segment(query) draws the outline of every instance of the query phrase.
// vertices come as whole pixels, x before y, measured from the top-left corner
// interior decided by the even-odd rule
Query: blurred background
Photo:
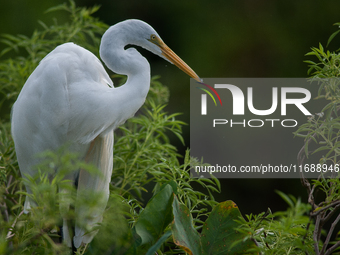
[[[234,77],[238,78],[253,77],[307,77],[308,66],[302,61],[314,58],[304,56],[313,47],[317,47],[320,41],[325,48],[329,36],[338,29],[333,24],[340,21],[340,2],[336,0],[321,1],[297,0],[284,0],[274,1],[266,0],[228,1],[216,0],[212,1],[200,0],[168,1],[152,0],[139,1],[125,0],[108,1],[74,0],[78,6],[102,5],[94,15],[106,23],[112,25],[120,21],[131,18],[141,19],[153,26],[168,46],[176,52],[201,77]],[[287,206],[274,191],[279,190],[301,198],[306,202],[306,193],[299,180],[279,179],[221,179],[222,193],[215,195],[218,201],[232,199],[239,207],[243,214],[265,212],[269,206],[273,211],[285,210]],[[43,13],[50,7],[61,4],[66,0],[36,1],[19,0],[9,1],[1,0],[0,19],[0,33],[32,35],[34,29],[39,28],[38,19],[49,25],[53,22],[51,14]],[[189,78],[174,66],[144,50],[143,53],[151,63],[152,75],[161,75],[160,81],[169,87],[171,95],[167,112],[182,112],[181,120],[190,123],[189,104]],[[189,125],[184,130],[186,145],[182,145],[174,138],[181,155],[189,145]],[[333,50],[340,48],[340,35],[331,42],[328,49]],[[52,12],[61,24],[67,13]],[[295,138],[297,154],[304,141],[300,138]],[[288,148],[282,147],[282,156]],[[0,44],[0,51],[5,47]]]

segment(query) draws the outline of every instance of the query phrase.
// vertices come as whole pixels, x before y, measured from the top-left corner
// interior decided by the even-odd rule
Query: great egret
[[[128,45],[137,45],[146,49],[174,64],[191,77],[200,82],[200,77],[168,47],[153,28],[143,21],[133,19],[124,21],[110,27],[103,35],[100,47],[100,56],[109,69],[116,73],[128,76],[127,82],[122,86],[114,88],[111,80],[100,61],[97,57],[87,50],[72,43],[66,43],[57,47],[44,58],[25,83],[13,107],[12,118],[12,132],[19,165],[22,176],[27,175],[34,176],[37,170],[33,167],[38,163],[35,155],[46,150],[56,150],[67,142],[70,150],[79,154],[86,162],[94,164],[101,172],[104,177],[92,176],[80,169],[75,176],[67,176],[66,178],[78,183],[77,191],[88,190],[103,191],[105,195],[105,201],[98,202],[96,210],[86,224],[90,228],[102,221],[102,214],[106,206],[109,193],[109,184],[112,172],[113,158],[113,130],[135,114],[138,109],[143,105],[150,86],[150,67],[148,61],[134,48],[124,48]],[[74,246],[78,248],[83,243],[90,243],[95,233],[85,233],[86,228],[82,227],[76,222],[73,240]],[[63,235],[67,244],[71,246],[71,237],[68,229],[67,220],[63,221]],[[26,212],[35,204],[27,196],[24,207]],[[30,189],[26,187],[28,194]]]

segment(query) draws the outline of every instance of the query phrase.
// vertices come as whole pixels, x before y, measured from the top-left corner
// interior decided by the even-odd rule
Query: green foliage
[[[250,233],[237,231],[237,229],[242,222],[244,222],[243,218],[237,206],[234,202],[230,200],[219,204],[213,209],[205,223],[202,232],[202,239],[201,239],[203,254],[254,254],[255,243],[250,239]]]
[[[254,242],[250,238],[249,232],[239,231],[236,229],[245,223],[236,204],[230,200],[219,204],[215,206],[204,224],[201,234],[197,232],[192,224],[192,218],[188,209],[184,204],[180,204],[175,197],[173,204],[174,212],[174,220],[172,227],[174,242],[188,253],[197,255],[240,254],[254,254],[256,246]]]
[[[68,11],[70,18],[68,23],[60,24],[55,20],[53,25],[49,26],[40,21],[41,29],[36,30],[31,37],[4,35],[1,41],[9,46],[1,54],[2,58],[11,51],[13,57],[0,61],[0,86],[3,121],[0,127],[0,217],[0,254],[69,254],[69,248],[60,241],[59,231],[64,217],[71,223],[87,214],[78,215],[74,208],[85,203],[90,208],[87,213],[91,214],[91,208],[102,194],[93,192],[87,195],[85,200],[77,198],[73,184],[63,178],[67,175],[72,174],[80,168],[92,174],[99,174],[95,168],[80,161],[76,155],[68,152],[66,147],[54,152],[48,151],[39,156],[43,159],[38,166],[38,174],[21,179],[15,154],[14,145],[10,133],[9,108],[14,102],[27,78],[45,55],[58,45],[71,40],[97,54],[100,38],[108,26],[90,15],[99,8],[78,8],[72,2],[52,8],[47,11]],[[176,119],[179,114],[167,114],[164,109],[169,97],[169,90],[158,81],[159,77],[152,77],[150,92],[143,108],[137,116],[127,121],[125,125],[116,130],[115,139],[114,167],[111,185],[111,193],[102,224],[97,227],[98,233],[91,244],[78,249],[77,254],[155,254],[171,254],[180,252],[173,242],[171,236],[170,224],[173,219],[172,201],[174,192],[181,202],[185,203],[194,215],[195,228],[200,228],[202,219],[209,214],[209,209],[217,203],[212,194],[221,188],[218,179],[195,179],[190,176],[190,166],[193,161],[187,152],[182,165],[175,147],[171,145],[169,137],[170,132],[183,143],[181,128],[185,123]],[[24,196],[29,196],[34,206],[28,215],[23,213]],[[124,83],[125,78],[118,75],[111,75],[117,84]],[[204,191],[197,191],[192,188],[193,183],[201,185]],[[145,206],[145,193],[152,193],[152,197]],[[30,187],[31,194],[25,192],[24,183]],[[62,188],[65,192],[59,193]]]
[[[170,142],[169,135],[176,137],[183,143],[182,130],[183,122],[178,119],[179,113],[169,114],[164,110],[169,97],[169,90],[161,84],[158,77],[152,77],[150,91],[144,106],[137,115],[115,131],[114,166],[110,189],[111,193],[102,224],[97,227],[98,233],[89,245],[79,248],[76,254],[195,254],[251,254],[255,253],[272,254],[314,254],[329,254],[337,249],[339,241],[330,241],[334,228],[329,230],[322,242],[322,226],[317,220],[313,223],[312,218],[329,220],[340,207],[339,179],[334,177],[329,179],[322,176],[309,185],[309,205],[291,196],[277,192],[289,206],[285,212],[250,214],[244,219],[236,205],[231,201],[216,203],[213,194],[220,191],[220,184],[217,178],[193,178],[190,174],[191,167],[201,163],[191,158],[188,150],[181,160],[175,148]],[[14,56],[0,61],[0,104],[1,108],[0,139],[0,254],[70,254],[69,248],[60,241],[59,230],[63,217],[72,223],[80,217],[74,209],[76,203],[90,205],[89,214],[101,194],[88,194],[85,200],[76,199],[76,189],[63,177],[82,168],[92,174],[99,174],[95,168],[81,161],[65,147],[55,152],[46,152],[40,156],[44,159],[38,167],[38,175],[21,179],[16,158],[13,141],[10,134],[9,110],[26,80],[44,56],[61,43],[72,41],[88,49],[97,55],[101,36],[108,26],[91,16],[99,8],[78,8],[71,0],[70,3],[51,8],[47,12],[66,11],[69,15],[69,22],[60,24],[55,20],[51,27],[40,21],[41,28],[36,30],[31,37],[4,35],[1,41],[9,46],[0,54],[2,58],[10,53]],[[321,79],[318,97],[328,101],[319,114],[310,118],[295,134],[305,139],[305,144],[300,155],[300,163],[304,160],[303,154],[309,156],[324,153],[319,161],[334,164],[339,163],[340,144],[338,140],[340,127],[338,114],[340,93],[338,80],[333,78],[339,76],[339,54],[327,51],[320,45],[307,55],[317,57],[318,62],[308,61],[314,79]],[[27,216],[23,212],[23,202],[27,194],[35,205]],[[325,196],[325,200],[317,204],[313,196],[314,190],[321,190]],[[118,75],[111,75],[116,84],[123,84],[126,78]],[[31,194],[25,193],[24,182],[31,188]],[[62,210],[69,205],[71,210]],[[202,187],[199,191],[192,187]],[[67,191],[59,194],[60,189]],[[332,223],[337,224],[340,218]],[[330,39],[337,35],[336,31]]]
[[[7,106],[0,112],[1,120],[9,120],[9,109],[17,98],[19,92],[29,76],[34,70],[41,60],[44,57],[57,46],[63,43],[72,42],[84,47],[98,56],[98,52],[101,36],[109,26],[90,15],[99,9],[98,5],[92,8],[78,8],[72,0],[69,5],[65,4],[51,8],[47,12],[52,13],[55,11],[66,11],[69,15],[69,22],[62,24],[58,24],[57,20],[54,20],[54,25],[48,26],[40,20],[41,29],[35,30],[31,37],[24,35],[18,35],[16,36],[7,34],[3,35],[0,41],[8,46],[0,53],[0,57],[11,51],[17,53],[16,57],[5,59],[0,62],[0,106]]]
[[[314,56],[318,59],[318,63],[310,60],[306,61],[310,66],[308,73],[312,74],[311,81],[317,81],[319,86],[317,99],[324,99],[328,103],[320,109],[320,113],[309,117],[307,123],[301,125],[296,132],[296,136],[302,137],[306,140],[304,148],[306,157],[321,151],[323,155],[320,159],[321,164],[329,163],[334,166],[337,164],[338,160],[340,142],[338,141],[340,132],[340,126],[338,114],[340,99],[340,92],[339,88],[340,82],[339,78],[340,74],[340,68],[339,63],[340,59],[340,55],[335,52],[325,51],[321,44],[319,44],[319,48],[312,48],[312,51],[305,55]],[[313,141],[318,146],[311,151],[310,149]]]
[[[317,63],[311,60],[305,61],[309,66],[308,74],[311,74],[311,81],[318,81],[319,86],[317,99],[325,99],[327,103],[325,106],[320,109],[320,113],[315,116],[311,116],[308,120],[308,122],[299,127],[295,134],[298,136],[305,138],[305,153],[307,157],[311,154],[322,151],[323,156],[320,160],[320,163],[327,163],[328,161],[334,165],[338,162],[337,157],[340,151],[339,146],[340,144],[338,140],[340,128],[338,113],[340,100],[339,80],[340,74],[340,55],[335,52],[325,51],[320,42],[318,49],[317,47],[313,47],[311,52],[307,53],[306,56],[313,56],[317,58]],[[310,144],[312,140],[319,145],[312,153],[308,147]],[[328,44],[334,37],[339,32],[335,32],[329,39]]]
[[[320,43],[318,48],[313,47],[311,52],[305,54],[308,56],[313,56],[317,58],[318,62],[316,62],[309,60],[304,62],[309,63],[309,68],[308,73],[312,75],[311,80],[316,81],[319,86],[317,99],[321,99],[326,100],[326,104],[320,109],[320,113],[309,117],[307,123],[301,125],[295,133],[296,136],[303,137],[305,140],[304,152],[307,157],[318,152],[322,152],[322,156],[319,161],[322,164],[328,163],[334,166],[338,163],[338,159],[340,142],[338,141],[340,132],[340,126],[338,113],[340,101],[340,92],[339,88],[340,82],[340,55],[335,52],[325,51],[322,45]],[[311,151],[310,149],[313,141],[318,146]],[[329,42],[336,34],[336,33],[331,36]]]
[[[135,226],[136,233],[141,237],[141,244],[151,243],[155,243],[162,235],[165,229],[170,223],[172,220],[172,208],[171,208],[173,197],[173,190],[170,185],[166,185],[163,189],[158,192],[149,202],[145,208],[139,215],[138,220]]]
[[[150,183],[155,182],[154,193],[158,192],[163,184],[170,184],[173,188],[179,200],[188,206],[195,215],[195,221],[199,226],[201,217],[204,217],[207,210],[206,206],[213,207],[216,203],[213,196],[213,192],[219,192],[220,188],[219,182],[216,178],[210,179],[197,179],[190,176],[190,168],[193,163],[188,150],[184,158],[184,163],[180,164],[178,158],[180,156],[176,152],[176,148],[170,144],[168,136],[169,132],[175,134],[182,143],[181,128],[185,123],[175,119],[180,114],[174,114],[168,115],[163,110],[166,105],[156,105],[153,95],[156,91],[161,93],[159,96],[155,94],[159,102],[165,93],[163,89],[153,90],[149,95],[142,110],[144,114],[132,119],[128,120],[126,124],[117,130],[115,140],[114,171],[112,176],[113,184],[113,189],[123,196],[127,197],[131,196],[140,199],[143,191],[146,192],[145,186]],[[192,188],[194,183],[198,184],[207,190],[208,194],[197,191]],[[160,85],[157,80],[152,79],[151,87],[158,88]]]
[[[306,54],[306,56],[314,56],[318,59],[318,63],[311,60],[304,61],[309,65],[308,74],[310,74],[314,77],[321,78],[328,78],[339,77],[340,73],[339,72],[339,56],[340,55],[335,52],[330,52],[329,50],[325,51],[324,48],[320,42],[318,49],[317,47],[311,47],[312,51]],[[326,91],[326,95],[329,91]]]
[[[251,233],[252,237],[256,242],[258,246],[256,250],[265,254],[313,254],[313,242],[312,236],[311,234],[314,227],[311,223],[309,218],[307,215],[311,208],[308,204],[303,203],[298,199],[290,195],[289,196],[279,191],[276,191],[289,206],[286,211],[272,213],[269,208],[265,214],[264,212],[257,215],[249,214],[251,215],[246,215],[247,222],[242,224],[238,231],[245,233]]]
[[[183,204],[179,203],[177,198],[175,198],[173,203],[174,221],[172,225],[172,229],[174,241],[176,245],[177,245],[190,254],[201,254],[200,236],[193,225],[192,216],[189,209]]]
[[[317,99],[325,105],[320,108],[320,113],[310,116],[305,124],[301,125],[295,133],[296,136],[304,138],[304,144],[298,155],[298,165],[303,168],[307,167],[314,171],[319,167],[324,172],[316,180],[307,180],[301,172],[301,182],[308,192],[308,204],[304,203],[292,196],[277,192],[289,206],[286,211],[272,213],[269,208],[266,213],[246,215],[247,222],[239,221],[241,225],[238,230],[243,233],[249,233],[259,246],[254,250],[264,254],[318,254],[327,255],[339,250],[340,242],[338,238],[331,241],[334,236],[334,231],[340,220],[339,211],[340,207],[339,184],[340,122],[339,112],[340,94],[339,86],[340,66],[340,53],[326,51],[320,43],[318,47],[314,47],[305,55],[316,57],[318,61],[305,61],[309,66],[308,72],[311,76],[310,80],[319,86]],[[305,160],[311,160],[317,158],[320,164],[305,164]],[[317,191],[322,191],[322,195],[318,203],[314,196]],[[338,34],[340,29],[331,35],[328,43]],[[333,221],[330,228],[325,227],[327,221]]]
[[[340,241],[336,239],[332,241],[334,237],[333,233],[340,220],[340,216],[335,217],[339,211],[340,207],[339,184],[339,167],[340,143],[339,139],[340,133],[340,117],[339,119],[340,101],[339,79],[340,73],[340,55],[336,52],[325,51],[320,43],[318,48],[312,48],[311,52],[307,53],[307,56],[313,56],[317,58],[317,63],[310,60],[306,61],[309,65],[308,73],[312,75],[311,80],[318,82],[319,87],[317,99],[322,99],[324,106],[320,109],[320,113],[310,117],[306,123],[300,126],[296,132],[296,136],[303,137],[305,142],[298,155],[298,164],[304,168],[305,159],[317,158],[319,164],[313,165],[309,165],[323,170],[316,180],[307,180],[302,173],[301,178],[302,183],[306,188],[308,192],[308,202],[311,207],[310,217],[315,220],[315,227],[312,231],[314,246],[314,252],[317,254],[330,254],[339,249],[340,245]],[[332,221],[331,227],[324,232],[325,225],[327,221]],[[328,45],[334,37],[338,34],[340,29],[332,34],[328,41]],[[319,191],[323,192],[323,196],[315,198],[315,193]]]

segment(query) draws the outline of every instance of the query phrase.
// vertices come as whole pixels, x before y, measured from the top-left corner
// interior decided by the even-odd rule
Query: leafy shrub
[[[180,164],[175,147],[169,143],[168,133],[174,133],[182,143],[181,126],[185,124],[175,118],[180,114],[168,114],[163,111],[169,95],[168,89],[159,82],[157,77],[153,77],[150,92],[143,108],[138,115],[116,131],[115,153],[114,158],[115,165],[112,178],[110,198],[99,233],[91,244],[78,250],[78,254],[105,254],[139,254],[150,249],[171,254],[173,249],[178,249],[173,243],[168,231],[172,220],[172,207],[173,193],[176,193],[177,199],[186,205],[195,216],[194,224],[198,228],[201,224],[201,218],[208,214],[207,207],[211,208],[217,203],[211,194],[220,190],[218,179],[191,179],[189,172],[191,161],[188,150],[184,159],[184,164]],[[87,195],[86,201],[75,200],[76,192],[72,184],[62,179],[66,174],[81,168],[93,173],[97,170],[79,161],[76,156],[63,148],[55,152],[48,151],[41,155],[45,160],[38,166],[40,174],[21,180],[13,143],[10,133],[9,110],[5,107],[0,132],[0,179],[1,205],[0,254],[61,254],[69,252],[69,248],[62,244],[58,235],[58,227],[63,223],[59,210],[65,201],[71,204],[78,203],[90,204],[98,198],[98,194]],[[90,16],[99,8],[78,8],[71,0],[69,5],[65,4],[49,9],[48,12],[63,10],[70,14],[70,21],[63,24],[54,23],[52,27],[40,22],[42,28],[35,31],[31,37],[4,35],[2,41],[9,46],[1,53],[2,57],[11,50],[16,52],[17,56],[0,61],[0,70],[1,95],[0,102],[3,106],[11,106],[15,100],[27,78],[45,55],[61,43],[72,41],[97,54],[99,45],[100,37],[109,26]],[[153,224],[154,216],[162,205],[166,203],[164,209],[168,216],[164,224],[155,225],[155,234],[145,242],[145,228]],[[29,195],[37,204],[28,215],[23,214],[23,202],[25,195]],[[146,207],[142,196],[153,186],[153,197]],[[192,189],[192,183],[197,183],[205,188],[206,194]],[[70,221],[74,220],[75,212],[71,210],[62,216]],[[26,194],[24,190],[23,181],[31,187],[32,194]],[[125,78],[118,75],[111,75],[118,83],[124,82]],[[62,187],[70,191],[65,194],[59,194],[58,189]],[[51,180],[47,177],[52,170],[58,172]],[[168,195],[168,201],[161,196],[166,190]],[[156,200],[160,196],[164,199]],[[163,219],[160,214],[160,223]]]
[[[337,250],[340,244],[333,232],[339,220],[335,213],[340,208],[338,175],[328,179],[321,176],[316,180],[309,181],[302,176],[302,181],[309,193],[308,204],[278,191],[278,195],[288,204],[288,210],[281,212],[264,212],[257,215],[250,214],[243,218],[235,203],[231,201],[219,203],[215,200],[213,194],[220,191],[220,182],[215,178],[193,178],[189,171],[191,166],[202,163],[191,158],[187,150],[181,164],[175,147],[169,142],[169,133],[174,134],[182,143],[181,128],[185,123],[176,119],[179,114],[169,114],[164,111],[169,95],[168,89],[160,83],[159,77],[152,77],[151,86],[146,102],[136,117],[129,120],[115,132],[114,167],[110,189],[111,193],[103,221],[95,238],[89,245],[79,248],[76,254],[256,254],[329,254]],[[55,152],[48,151],[41,155],[45,160],[38,166],[40,170],[38,175],[27,178],[26,182],[33,191],[30,195],[36,204],[29,215],[23,214],[23,204],[26,193],[19,171],[10,130],[9,115],[10,109],[27,78],[46,54],[62,43],[72,41],[88,49],[98,56],[100,37],[109,26],[91,16],[98,8],[78,8],[72,0],[70,3],[51,8],[49,12],[64,10],[69,13],[70,21],[60,25],[56,20],[50,27],[40,21],[41,28],[36,30],[31,37],[23,36],[4,35],[1,41],[9,46],[0,54],[3,58],[10,50],[17,54],[12,58],[3,59],[0,63],[0,103],[1,107],[0,140],[0,254],[70,254],[70,249],[61,242],[58,233],[62,220],[59,209],[66,200],[69,204],[84,203],[89,205],[97,199],[99,194],[89,194],[84,201],[75,199],[76,191],[72,184],[64,180],[63,176],[81,167],[96,175],[96,169],[78,160],[75,155],[62,148]],[[329,79],[321,83],[318,96],[330,102],[321,110],[324,114],[310,118],[295,134],[305,139],[305,143],[299,154],[299,165],[307,158],[323,151],[320,163],[339,164],[339,92],[337,80]],[[316,56],[319,62],[308,61],[314,79],[339,77],[339,53],[325,51],[321,46],[313,48],[309,56]],[[313,195],[317,189],[324,193],[324,200],[317,204]],[[74,222],[75,212],[71,210],[66,213],[61,210],[64,218]],[[126,77],[110,74],[117,84],[123,84]],[[324,223],[333,218],[333,224],[328,231],[324,231]],[[60,186],[70,191],[65,194],[58,194]],[[59,169],[50,181],[48,173]],[[201,191],[194,190],[197,184],[202,187]],[[145,201],[145,193],[151,197],[150,201]],[[316,148],[311,151],[313,141]]]
[[[292,196],[287,196],[279,191],[279,195],[288,203],[289,207],[287,211],[274,213],[270,212],[247,216],[248,222],[240,227],[241,231],[251,232],[253,237],[258,242],[258,250],[266,254],[313,254],[328,255],[340,250],[340,242],[334,230],[339,227],[340,217],[339,213],[340,205],[339,186],[339,147],[340,121],[339,115],[340,92],[339,88],[340,64],[340,55],[336,52],[326,51],[320,43],[318,48],[313,47],[311,52],[305,55],[317,57],[317,62],[311,60],[305,61],[309,66],[308,72],[311,76],[312,81],[318,81],[319,89],[317,99],[327,103],[321,108],[319,113],[309,117],[307,122],[299,127],[294,135],[304,138],[304,144],[298,155],[298,165],[303,166],[306,161],[314,157],[319,161],[319,167],[326,164],[330,173],[321,173],[317,179],[308,180],[301,172],[301,181],[308,193],[308,204],[304,203]],[[328,43],[338,34],[339,30],[330,37]],[[323,195],[315,197],[318,190]],[[332,222],[330,227],[325,224],[330,221]]]

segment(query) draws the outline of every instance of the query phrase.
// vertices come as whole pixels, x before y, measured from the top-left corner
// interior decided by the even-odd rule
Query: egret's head
[[[148,24],[140,20],[132,19],[121,22],[124,23],[124,32],[129,39],[128,40],[131,44],[135,44],[144,48],[165,59],[171,63],[175,65],[184,72],[199,82],[201,82],[201,80],[197,74],[178,56],[166,45],[154,29]]]

